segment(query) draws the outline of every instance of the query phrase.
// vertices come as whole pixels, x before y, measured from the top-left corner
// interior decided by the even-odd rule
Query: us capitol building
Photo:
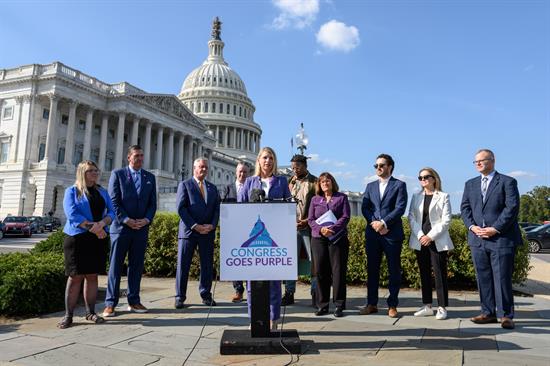
[[[159,198],[159,210],[175,210],[175,192],[179,179],[191,177],[193,159],[202,156],[210,160],[209,180],[221,187],[235,181],[235,165],[240,161],[254,162],[260,145],[262,130],[254,120],[255,107],[247,94],[245,84],[236,72],[229,67],[223,56],[224,43],[221,39],[221,22],[216,18],[213,23],[211,38],[208,43],[208,56],[201,66],[192,71],[184,81],[179,95],[149,93],[127,82],[109,84],[59,62],[46,65],[32,64],[9,69],[0,69],[0,220],[9,215],[32,215],[41,216],[51,213],[64,221],[63,202],[64,190],[75,182],[75,167],[81,160],[90,159],[97,162],[102,172],[101,185],[107,185],[111,170],[126,166],[126,149],[135,143],[141,145],[145,153],[144,168],[156,175]]]

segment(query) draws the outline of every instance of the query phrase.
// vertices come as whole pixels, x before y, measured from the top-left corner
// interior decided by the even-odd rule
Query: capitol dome
[[[208,43],[209,51],[207,59],[187,76],[184,81],[178,98],[196,115],[202,119],[215,136],[217,150],[227,155],[254,162],[260,145],[261,128],[254,120],[255,107],[247,94],[245,84],[237,73],[227,63],[223,57],[224,42],[220,39],[221,29],[221,23],[218,18],[214,18],[211,37]]]

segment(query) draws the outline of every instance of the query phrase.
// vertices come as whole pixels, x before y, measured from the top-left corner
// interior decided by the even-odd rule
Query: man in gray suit
[[[245,162],[240,162],[236,168],[236,181],[226,186],[223,193],[222,202],[237,202],[237,195],[244,185],[245,180],[249,176],[250,170],[249,166]],[[233,285],[235,292],[231,299],[232,302],[237,303],[243,300],[244,287],[242,281],[233,281]]]

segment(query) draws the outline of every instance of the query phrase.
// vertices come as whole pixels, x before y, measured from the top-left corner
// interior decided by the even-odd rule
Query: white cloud
[[[330,50],[348,52],[352,50],[358,46],[360,42],[359,31],[355,26],[349,26],[342,22],[331,20],[321,26],[316,36],[318,43],[324,48]]]
[[[311,162],[319,162],[320,160],[319,154],[310,154],[306,156],[310,159]]]
[[[520,170],[516,170],[508,173],[506,174],[508,175],[515,178],[523,177],[532,178],[537,176],[537,175],[533,173]]]
[[[316,17],[319,11],[319,0],[273,0],[273,5],[279,9],[281,13],[273,20],[272,26],[276,29],[284,29],[290,27],[301,29],[312,24]]]
[[[369,176],[365,176],[363,179],[363,184],[366,185],[369,183],[374,181],[378,179],[378,176],[376,175],[373,175]]]

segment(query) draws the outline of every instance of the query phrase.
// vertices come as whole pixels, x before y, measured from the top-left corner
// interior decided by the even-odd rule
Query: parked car
[[[30,222],[28,218],[23,216],[9,216],[4,219],[4,227],[3,231],[4,235],[22,235],[26,237],[31,237],[32,233],[30,225]]]
[[[46,216],[44,217],[43,217],[45,229],[51,232],[58,229],[61,225],[61,222],[59,218],[51,216]]]
[[[519,227],[525,230],[529,227],[535,227],[543,225],[539,223],[525,222],[519,222]]]
[[[39,216],[30,216],[29,219],[32,233],[44,233],[45,229],[45,226],[43,218]]]
[[[4,226],[5,226],[2,221],[1,223],[0,221],[0,239],[2,239],[4,235]]]
[[[528,241],[529,249],[530,253],[538,253],[541,249],[545,249],[550,248],[550,224],[546,224],[538,227],[527,232],[526,235]]]

